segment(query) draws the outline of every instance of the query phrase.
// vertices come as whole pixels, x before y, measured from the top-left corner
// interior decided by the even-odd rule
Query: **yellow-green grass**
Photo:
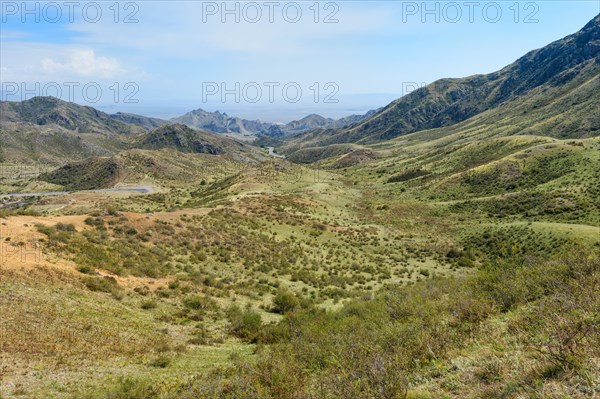
[[[126,289],[118,298],[107,293],[92,292],[83,287],[75,275],[55,270],[37,268],[26,273],[4,271],[1,276],[0,291],[2,374],[0,393],[3,397],[51,398],[76,397],[85,392],[104,391],[121,377],[126,377],[159,382],[163,384],[180,383],[190,376],[227,364],[231,355],[251,356],[251,347],[232,339],[213,345],[192,345],[187,342],[193,331],[193,325],[174,325],[161,321],[161,316],[175,311],[172,304],[161,302],[157,309],[145,310],[140,306],[146,299]],[[156,361],[167,358],[165,365]]]

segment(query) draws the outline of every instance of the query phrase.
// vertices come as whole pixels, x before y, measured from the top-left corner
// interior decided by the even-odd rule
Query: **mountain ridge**
[[[560,89],[576,81],[581,81],[581,89],[588,91],[595,104],[600,104],[596,91],[583,87],[590,80],[598,80],[600,51],[600,14],[590,21],[582,30],[541,48],[529,52],[501,70],[488,74],[473,75],[465,78],[446,78],[414,91],[392,102],[370,117],[346,128],[313,130],[304,133],[282,147],[282,151],[290,155],[300,150],[336,144],[349,143],[364,144],[380,142],[420,131],[452,126],[488,112],[502,113],[501,107],[512,107],[513,117],[518,117],[518,112],[533,112],[544,103],[565,95]],[[598,125],[591,114],[579,121],[580,125],[590,124],[588,131],[575,133],[572,137],[594,136]],[[546,135],[557,135],[556,131],[547,131]]]
[[[265,122],[258,120],[249,120],[229,115],[219,111],[209,112],[199,108],[183,115],[170,119],[171,122],[183,124],[193,128],[202,129],[221,134],[234,133],[250,136],[256,136],[263,135],[275,138],[281,138],[317,128],[341,128],[358,122],[374,114],[377,110],[372,110],[362,115],[351,115],[338,119],[328,118],[315,114],[310,114],[298,120],[294,120],[286,124],[281,123]]]

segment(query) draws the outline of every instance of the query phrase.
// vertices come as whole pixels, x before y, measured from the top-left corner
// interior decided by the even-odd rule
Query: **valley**
[[[439,81],[364,116],[335,121],[313,115],[288,124],[289,132],[272,134],[273,126],[257,126],[256,141],[231,139],[254,122],[198,110],[172,121],[121,113],[113,115],[48,96],[0,105],[0,398],[130,399],[269,398],[591,398],[600,393],[600,167],[600,15],[579,32],[534,51],[496,73]]]

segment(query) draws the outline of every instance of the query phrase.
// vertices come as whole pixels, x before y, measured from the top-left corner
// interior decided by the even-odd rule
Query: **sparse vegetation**
[[[307,399],[352,398],[590,398],[598,394],[600,354],[600,203],[598,116],[598,66],[589,56],[598,46],[562,43],[577,56],[564,56],[554,45],[530,54],[527,62],[510,66],[495,74],[443,80],[408,95],[369,117],[345,128],[313,131],[290,137],[259,137],[258,144],[276,145],[288,158],[266,159],[266,150],[201,131],[143,117],[137,125],[122,121],[136,118],[125,114],[116,119],[87,107],[41,98],[13,104],[1,102],[0,159],[3,163],[34,159],[47,166],[43,172],[0,176],[0,192],[28,192],[25,197],[0,197],[0,351],[2,355],[0,397],[43,399],[198,399],[202,398]],[[61,192],[118,185],[149,188],[137,191]],[[535,67],[538,57],[550,57]]]

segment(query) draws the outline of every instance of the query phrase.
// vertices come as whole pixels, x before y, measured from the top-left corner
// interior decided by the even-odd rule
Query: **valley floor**
[[[193,182],[144,179],[133,189],[60,192],[51,196],[25,195],[17,208],[0,210],[0,322],[2,362],[1,398],[66,398],[227,397],[222,388],[235,383],[226,377],[236,367],[251,397],[309,397],[312,388],[283,376],[299,375],[325,383],[331,391],[318,397],[379,397],[375,390],[403,392],[413,398],[462,397],[519,397],[583,397],[598,390],[598,354],[590,349],[590,341],[598,338],[597,319],[584,319],[592,328],[582,344],[588,358],[575,369],[533,358],[522,331],[511,330],[543,299],[519,297],[518,282],[508,283],[514,296],[503,311],[504,293],[472,291],[471,285],[499,261],[541,264],[568,253],[597,253],[600,236],[596,212],[582,194],[569,193],[570,198],[588,207],[581,213],[568,202],[551,215],[538,211],[546,206],[536,202],[524,209],[515,191],[504,193],[504,181],[473,184],[474,175],[449,172],[436,180],[428,180],[428,175],[393,180],[403,159],[384,157],[341,170],[298,167],[279,159],[268,164],[269,170],[201,175]],[[383,379],[399,386],[375,388],[377,378],[347,359],[353,371],[340,369],[335,356],[354,351],[345,340],[373,327],[377,338],[367,345],[383,345],[386,324],[401,337],[407,327],[418,330],[398,359],[418,359],[419,368],[403,363],[388,367],[406,372],[405,380]],[[311,376],[281,363],[269,363],[289,389],[255,377],[264,363],[287,359],[295,365],[321,371]],[[523,176],[540,184],[539,198],[553,202],[564,178]],[[327,379],[348,372],[360,374],[366,385],[353,393]],[[294,342],[296,332],[314,342],[315,358],[299,358],[304,342]],[[574,160],[586,158],[588,148],[558,146]],[[578,172],[582,187],[595,187],[587,166]],[[342,341],[333,343],[309,328],[320,325]],[[13,187],[57,188],[31,180],[13,183]],[[220,383],[204,393],[198,386],[206,379]],[[395,295],[404,296],[397,305],[381,309],[381,300],[399,300]],[[531,384],[540,384],[541,396],[530,396]],[[585,292],[598,282],[577,280]],[[489,284],[497,288],[504,277],[496,276]],[[381,312],[381,325],[370,318]],[[521,374],[533,369],[530,382]],[[298,331],[291,327],[297,322],[304,326]]]

